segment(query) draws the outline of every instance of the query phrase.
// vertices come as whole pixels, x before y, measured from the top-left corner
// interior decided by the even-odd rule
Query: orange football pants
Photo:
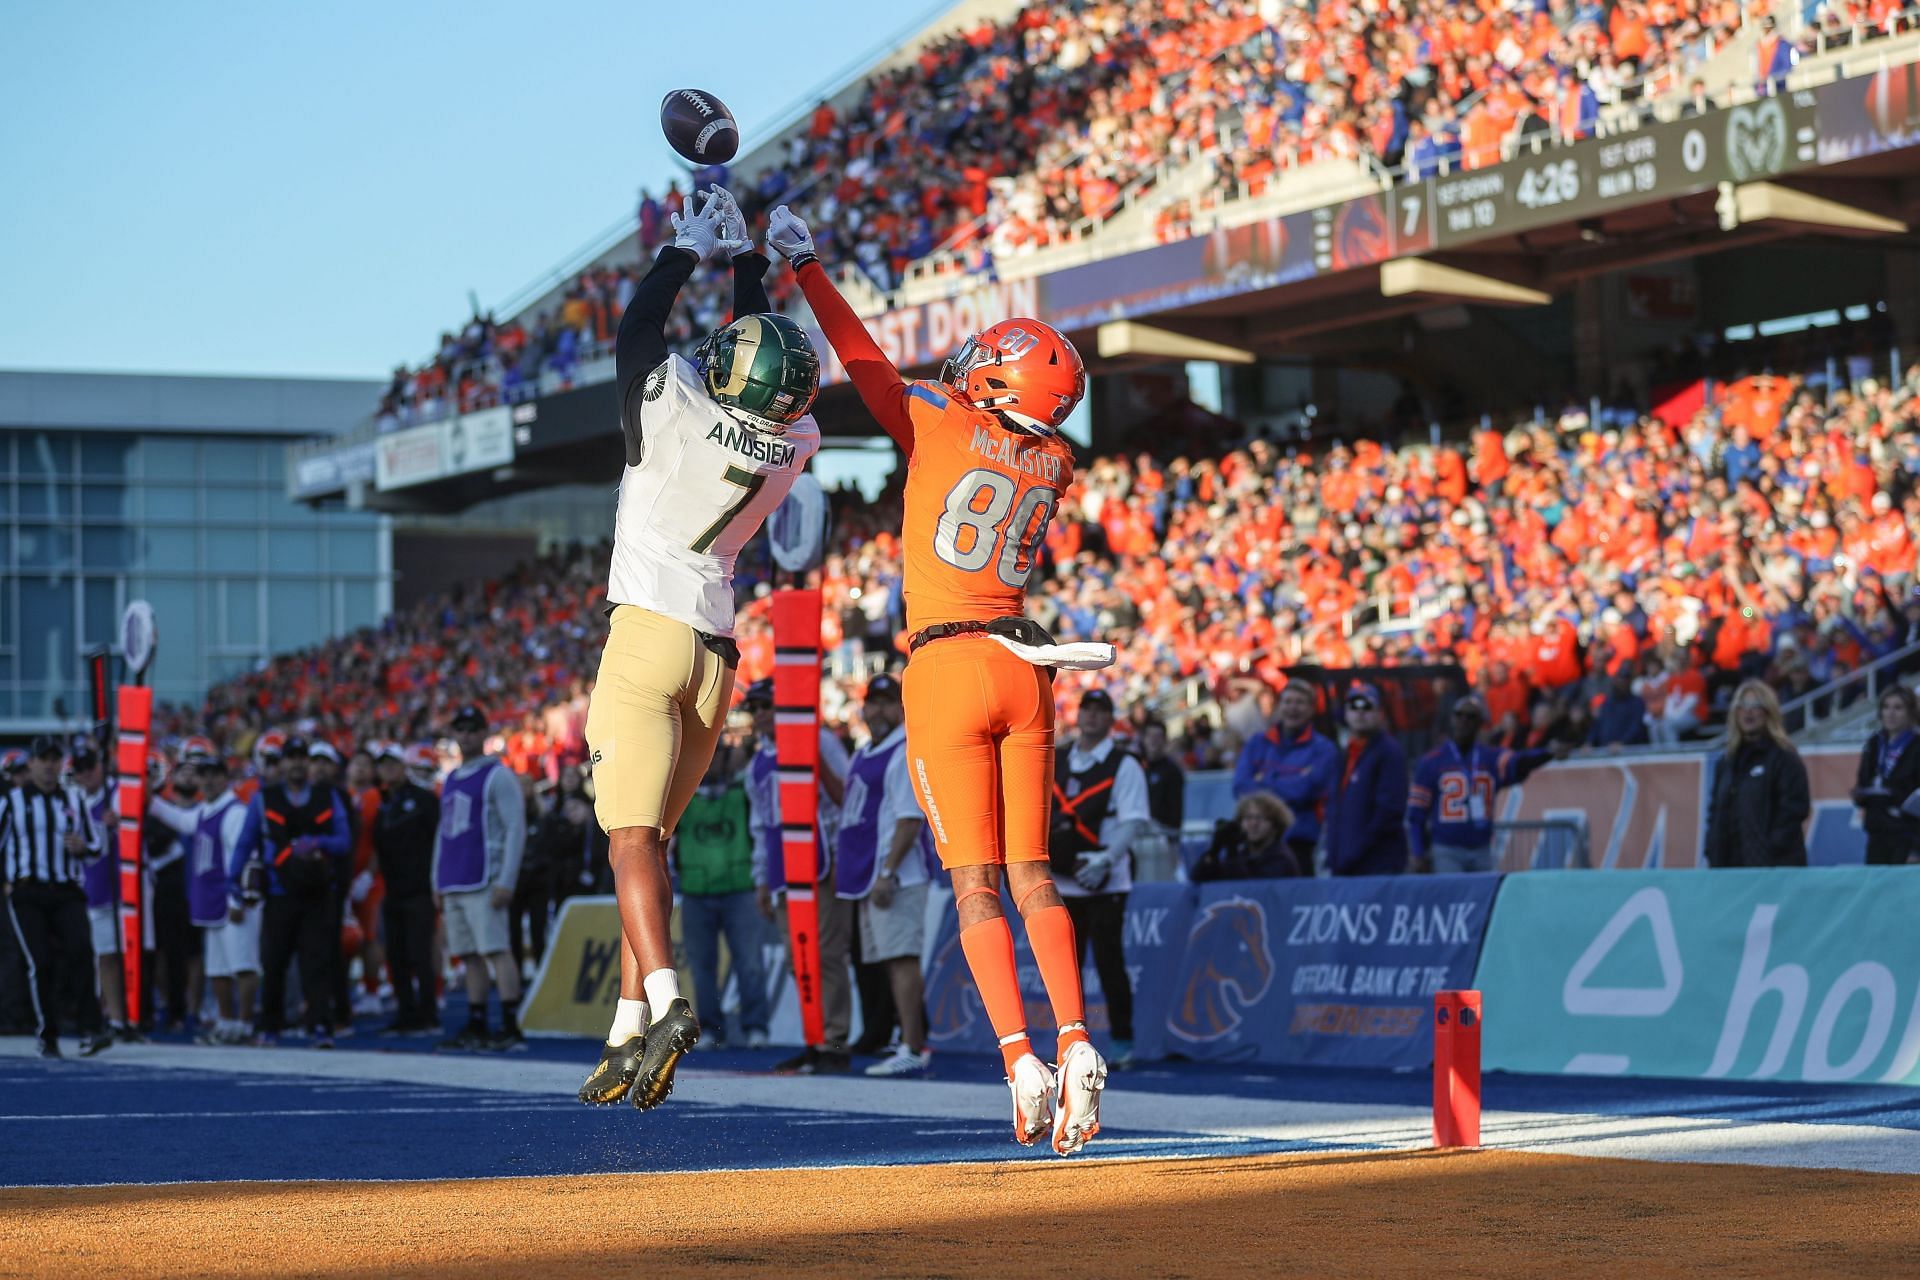
[[[1051,674],[1022,660],[986,635],[963,635],[929,642],[911,656],[902,683],[909,771],[944,867],[1041,861],[1047,858],[1054,738],[1054,705]]]

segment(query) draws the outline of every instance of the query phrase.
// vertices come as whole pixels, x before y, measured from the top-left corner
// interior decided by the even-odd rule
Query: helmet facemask
[[[819,391],[819,360],[805,332],[789,318],[777,314],[747,315],[711,333],[694,351],[693,362],[709,395],[752,428],[771,434],[780,434],[806,414]]]

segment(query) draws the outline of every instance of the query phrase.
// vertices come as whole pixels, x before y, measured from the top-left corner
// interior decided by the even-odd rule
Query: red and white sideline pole
[[[1480,1147],[1482,994],[1476,990],[1440,991],[1435,996],[1434,1023],[1433,1131],[1435,1148],[1475,1148]]]
[[[117,853],[120,871],[120,917],[125,984],[126,1015],[132,1025],[139,1023],[142,1004],[143,912],[142,826],[146,810],[147,760],[153,693],[149,687],[120,685],[116,692],[118,735],[116,746],[118,825]]]
[[[818,791],[822,597],[818,589],[775,591],[771,611],[775,646],[774,697],[776,752],[790,948],[806,1044],[819,1047],[824,1041],[824,1011],[818,929]]]

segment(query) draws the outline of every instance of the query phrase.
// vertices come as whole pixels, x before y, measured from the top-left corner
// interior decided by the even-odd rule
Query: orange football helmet
[[[944,366],[941,380],[972,407],[1004,413],[1021,426],[1050,431],[1058,430],[1087,392],[1085,365],[1072,344],[1052,326],[1032,318],[1014,318],[991,326],[972,336]]]

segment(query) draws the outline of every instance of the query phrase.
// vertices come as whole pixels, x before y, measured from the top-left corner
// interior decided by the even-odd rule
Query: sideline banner
[[[1505,878],[1474,984],[1484,992],[1489,1014],[1484,1043],[1486,1068],[1528,1072],[1830,1082],[1920,1083],[1920,877],[1909,868],[1833,867],[1704,871],[1542,872]]]
[[[568,897],[550,931],[549,945],[523,1003],[520,1018],[523,1030],[530,1035],[604,1037],[610,1024],[619,994],[622,935],[615,898],[599,895]],[[685,963],[679,906],[676,898],[671,917],[671,936],[682,992],[692,998],[694,987]]]
[[[1431,1060],[1433,993],[1469,986],[1500,877],[1491,875],[1434,876],[1232,882],[1202,885],[1165,1020],[1164,1049],[1198,1059],[1272,1063],[1422,1068]]]
[[[1165,882],[1137,885],[1128,897],[1123,934],[1127,965],[1135,992],[1136,1054],[1150,1043],[1149,1029],[1164,1021],[1164,1011],[1192,910],[1194,887],[1184,883]],[[960,945],[957,913],[948,906],[943,912],[924,973],[930,1044],[960,1051],[991,1051],[995,1039]],[[1052,1054],[1053,1011],[1013,904],[1003,893],[1002,902],[1014,939],[1021,992],[1036,1051],[1044,1057]],[[1107,1001],[1089,956],[1082,970],[1088,1029],[1098,1032],[1111,1031]]]

